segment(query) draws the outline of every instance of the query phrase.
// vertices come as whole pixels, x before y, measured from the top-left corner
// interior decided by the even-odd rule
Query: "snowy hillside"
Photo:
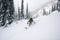
[[[0,40],[60,40],[60,30],[59,32],[60,28],[60,13],[57,11],[54,12],[47,16],[41,16],[35,19],[34,18],[35,23],[36,24],[32,25],[29,27],[28,26],[28,25],[27,24],[27,20],[22,20],[18,22],[14,22],[9,26],[5,28],[0,28]],[[27,30],[26,28],[25,30],[25,27],[27,27],[28,27],[29,28]]]
[[[31,13],[33,18],[38,18],[35,16],[42,16],[43,14],[43,9],[46,9],[44,10],[48,13],[44,15],[50,15],[51,12],[52,14],[52,6],[55,6],[56,9],[57,5],[57,0],[53,0],[51,1],[50,1],[44,4],[45,5],[41,4],[43,5],[41,6],[35,10]]]

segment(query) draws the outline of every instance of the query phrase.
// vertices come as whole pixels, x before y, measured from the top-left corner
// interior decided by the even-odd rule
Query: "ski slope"
[[[35,24],[30,26],[30,28],[27,24],[27,21],[29,20],[23,20],[16,22],[16,21],[12,23],[12,24],[5,28],[2,28],[1,26],[0,31],[0,40],[60,40],[60,13],[57,11],[54,12],[47,16],[41,16],[35,19],[34,18]],[[28,27],[28,29],[25,29],[25,27]]]

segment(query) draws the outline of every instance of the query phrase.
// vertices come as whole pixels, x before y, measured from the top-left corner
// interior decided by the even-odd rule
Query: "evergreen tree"
[[[28,3],[27,3],[26,14],[26,18],[28,19],[29,18],[28,9]]]
[[[52,5],[52,12],[56,10],[55,5]]]
[[[44,8],[43,11],[43,15],[46,15],[46,12]]]
[[[32,17],[30,11],[28,13],[28,19],[30,19]]]
[[[52,4],[52,13],[54,10],[54,8]]]
[[[0,25],[1,27],[3,17],[2,12],[2,0],[0,0]]]
[[[56,6],[54,4],[54,12],[56,10]]]
[[[20,20],[20,14],[21,16],[20,12],[20,8],[18,6],[18,20]]]
[[[7,12],[6,12],[8,7],[7,2],[7,0],[2,0],[2,16],[3,14],[2,20],[2,24],[0,25],[4,26],[6,22],[6,18]]]
[[[57,3],[57,11],[58,9],[58,1]]]
[[[50,14],[50,10],[49,9],[48,16]]]
[[[21,7],[21,19],[24,18],[24,7],[23,2],[25,1],[22,0]]]
[[[0,19],[2,20],[1,25],[2,26],[4,26],[6,24],[6,20],[10,21],[9,22],[10,25],[13,20],[11,19],[13,19],[14,9],[13,4],[13,0],[3,0],[1,1],[0,2],[1,3],[0,6],[1,4],[0,8],[0,12],[1,16]]]
[[[58,0],[57,5],[57,10],[60,11],[60,0]]]
[[[7,19],[9,22],[10,25],[13,21],[14,17],[14,7],[13,0],[9,0],[7,4],[8,4],[9,14]]]
[[[58,10],[58,6],[56,2],[55,6],[55,10]]]

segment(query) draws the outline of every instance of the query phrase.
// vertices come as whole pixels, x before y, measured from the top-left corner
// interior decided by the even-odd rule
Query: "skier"
[[[30,18],[27,23],[28,25],[28,26],[23,28],[27,29],[33,24],[35,24],[34,20],[32,19],[34,18]]]
[[[29,26],[34,22],[35,23],[33,20],[33,18],[30,18],[28,22],[26,23],[30,25]]]

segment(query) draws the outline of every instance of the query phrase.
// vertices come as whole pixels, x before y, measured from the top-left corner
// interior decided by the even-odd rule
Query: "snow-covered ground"
[[[29,27],[28,26],[28,25],[27,24],[27,20],[23,20],[16,22],[16,21],[12,23],[12,24],[5,28],[0,28],[0,40],[60,40],[60,13],[57,11],[54,12],[47,16],[41,16],[35,19],[34,18],[35,23],[36,24],[32,25]],[[26,28],[25,30],[25,27],[27,27],[28,27],[29,28],[27,30]]]

